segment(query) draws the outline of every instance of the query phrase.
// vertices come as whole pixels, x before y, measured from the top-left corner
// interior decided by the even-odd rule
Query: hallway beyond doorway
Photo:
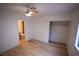
[[[19,46],[24,47],[26,42],[25,37],[25,24],[24,20],[18,20],[18,25],[19,37]]]

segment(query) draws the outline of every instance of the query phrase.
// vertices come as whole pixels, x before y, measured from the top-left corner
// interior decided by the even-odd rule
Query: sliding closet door
[[[51,22],[50,27],[51,27],[50,30],[50,41],[62,43],[66,43],[66,42],[68,38],[68,29],[69,27],[68,22],[62,22],[64,21],[60,22],[61,21],[57,22]]]

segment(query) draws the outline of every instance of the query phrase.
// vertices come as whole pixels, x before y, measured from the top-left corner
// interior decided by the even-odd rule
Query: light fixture
[[[30,7],[32,8],[28,8],[25,13],[26,16],[35,16],[38,12],[35,7]]]
[[[24,14],[27,16],[32,16],[29,14]]]

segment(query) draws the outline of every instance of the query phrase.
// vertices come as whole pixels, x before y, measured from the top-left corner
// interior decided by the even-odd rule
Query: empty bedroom
[[[77,3],[0,3],[0,56],[79,56],[79,4]]]

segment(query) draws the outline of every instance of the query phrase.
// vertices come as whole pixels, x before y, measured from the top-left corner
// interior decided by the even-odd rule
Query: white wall
[[[62,22],[58,21],[56,22],[49,22],[51,23],[50,26],[50,31],[49,36],[50,34],[49,40],[55,42],[57,42],[66,44],[67,42],[69,30],[69,22],[60,21]]]
[[[0,15],[3,15],[1,16],[0,17],[0,24],[1,22],[0,29],[0,52],[2,52],[9,49],[10,48],[12,48],[18,45],[18,30],[17,23],[17,19],[16,15],[6,12],[0,12]]]
[[[46,16],[42,16],[36,17],[32,17],[30,21],[31,21],[30,27],[31,25],[30,29],[31,35],[32,33],[31,38],[39,40],[47,43],[49,40],[49,25],[50,21],[68,21],[69,19],[66,15],[60,14],[56,14],[58,15],[54,15],[50,16],[52,15]]]
[[[68,41],[67,46],[69,54],[70,55],[74,55],[72,56],[77,55],[79,56],[79,52],[76,48],[75,45],[77,32],[77,28],[79,21],[79,8],[78,10],[74,10],[76,11],[72,13],[74,14],[71,14],[71,19],[70,17],[71,21],[70,28],[70,32]]]
[[[19,44],[18,31],[18,21],[16,21],[20,19],[20,17],[16,14],[11,12],[1,11],[0,12],[0,52],[3,52],[11,48],[15,47]],[[27,36],[28,40],[29,39],[29,35],[28,26],[29,24],[27,26],[27,30],[26,31],[28,35]],[[27,21],[27,19],[28,18],[24,17],[21,19],[26,19]],[[26,22],[29,23],[28,21]]]
[[[32,22],[32,28],[31,26],[32,34],[31,32],[32,36],[32,39],[36,39],[44,42],[48,42],[48,37],[49,39],[48,35],[49,37],[49,22],[45,21],[36,21],[38,20]]]

